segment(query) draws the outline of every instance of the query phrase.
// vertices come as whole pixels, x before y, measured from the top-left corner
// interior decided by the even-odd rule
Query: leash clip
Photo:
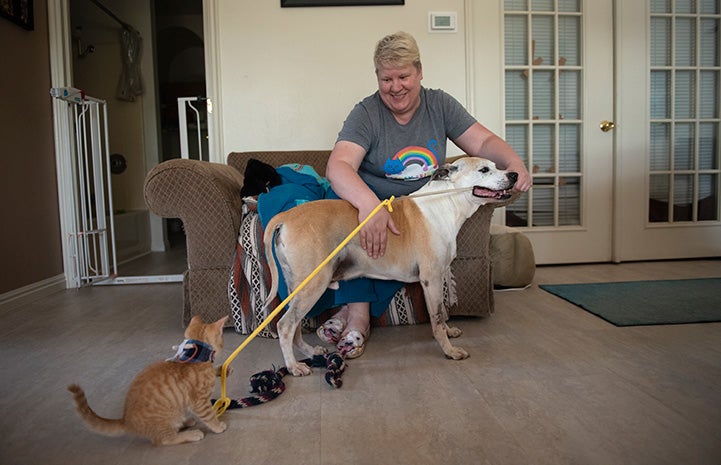
[[[220,417],[227,409],[231,403],[231,399],[227,397],[223,396],[216,401],[213,407],[216,413],[216,416]]]
[[[395,196],[391,196],[390,198],[383,201],[382,204],[386,206],[389,212],[393,213],[392,203],[394,199],[395,201]]]

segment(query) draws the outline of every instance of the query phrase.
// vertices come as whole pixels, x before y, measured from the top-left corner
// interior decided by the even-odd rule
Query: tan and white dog
[[[453,163],[441,166],[426,185],[413,194],[393,201],[391,215],[401,235],[389,234],[385,256],[374,259],[363,250],[357,235],[291,299],[287,311],[277,324],[281,349],[287,369],[296,377],[312,373],[307,365],[298,362],[294,354],[293,345],[307,356],[325,353],[326,348],[309,346],[302,338],[300,322],[329,286],[338,281],[364,277],[421,283],[424,293],[434,336],[447,357],[456,360],[467,358],[468,352],[450,343],[449,338],[460,336],[461,330],[447,325],[447,313],[443,307],[442,288],[444,275],[456,255],[456,237],[462,225],[482,204],[510,199],[510,191],[517,179],[517,173],[497,169],[493,162],[481,158],[463,157]],[[335,248],[358,226],[358,211],[349,202],[342,200],[319,200],[299,205],[273,217],[265,229],[264,241],[267,261],[270,268],[272,283],[267,306],[277,294],[278,273],[273,256],[273,247],[283,272],[289,292],[297,288]]]

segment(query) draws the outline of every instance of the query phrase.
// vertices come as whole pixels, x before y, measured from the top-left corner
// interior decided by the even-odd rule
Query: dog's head
[[[431,180],[442,180],[452,183],[455,188],[468,187],[474,198],[481,199],[486,203],[503,201],[508,199],[512,196],[510,192],[518,178],[517,172],[498,169],[492,161],[476,157],[463,157],[450,164],[443,164],[434,174]]]

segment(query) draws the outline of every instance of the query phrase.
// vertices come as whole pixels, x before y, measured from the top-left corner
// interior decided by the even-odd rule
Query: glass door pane
[[[582,131],[581,101],[583,89],[582,24],[581,2],[577,0],[534,0],[530,1],[504,0],[505,128],[506,140],[523,158],[534,178],[534,186],[531,193],[506,208],[506,223],[511,226],[538,227],[581,226],[581,208],[582,176],[580,135]]]
[[[719,86],[721,70],[719,56],[719,0],[651,0],[650,31],[650,123],[649,132],[650,144],[649,163],[648,222],[653,223],[719,221],[720,162],[719,157]]]

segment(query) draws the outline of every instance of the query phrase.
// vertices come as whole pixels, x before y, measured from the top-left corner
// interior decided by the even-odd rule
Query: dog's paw
[[[460,360],[465,359],[469,357],[469,354],[463,349],[459,347],[454,346],[447,352],[445,354],[447,358],[455,360]]]
[[[455,327],[447,327],[446,330],[447,336],[451,338],[455,338],[459,337],[462,333],[462,329]]]
[[[294,376],[298,377],[302,376],[306,376],[311,375],[312,371],[310,367],[304,363],[297,363],[293,365],[288,367],[287,367],[289,372]]]

